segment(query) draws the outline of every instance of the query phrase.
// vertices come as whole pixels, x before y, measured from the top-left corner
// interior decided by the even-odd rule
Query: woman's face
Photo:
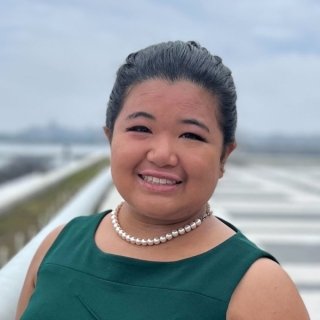
[[[213,95],[203,88],[188,81],[169,82],[164,80],[156,79],[143,82],[132,87],[126,98],[122,109],[115,123],[111,144],[111,167],[114,183],[119,192],[133,210],[154,219],[175,222],[188,216],[197,215],[211,196],[222,173],[221,166],[223,146],[223,136],[218,124],[217,116],[218,112],[218,101]],[[233,146],[226,149],[225,158],[232,151]]]

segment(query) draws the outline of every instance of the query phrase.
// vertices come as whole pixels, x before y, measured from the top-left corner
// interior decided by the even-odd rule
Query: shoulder
[[[46,237],[38,248],[31,262],[24,282],[20,296],[17,309],[17,319],[19,319],[27,305],[32,294],[34,290],[36,281],[37,273],[40,265],[44,257],[56,239],[63,229],[65,225],[61,225],[52,230]]]
[[[295,320],[307,320],[309,317],[303,302],[293,282],[285,271],[281,267],[280,265],[269,259],[263,258],[256,261],[249,269],[234,292],[229,305],[227,319],[231,320],[252,319],[257,320],[261,319],[278,320],[288,319]]]
[[[65,225],[61,225],[52,230],[45,238],[40,245],[37,250],[31,262],[29,269],[28,274],[31,273],[33,277],[33,284],[35,284],[36,280],[36,275],[40,265],[44,257],[56,239],[63,229]]]
[[[40,265],[44,257],[50,248],[61,232],[64,228],[65,227],[64,225],[60,225],[51,231],[45,238],[37,250],[31,263],[30,267],[34,267],[35,275],[34,273],[35,279],[34,279],[36,282],[36,275]]]

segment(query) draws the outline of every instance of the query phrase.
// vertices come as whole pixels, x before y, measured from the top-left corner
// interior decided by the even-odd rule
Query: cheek
[[[215,152],[211,152],[213,153],[199,154],[189,158],[187,171],[194,181],[197,181],[197,185],[199,188],[199,184],[206,188],[210,188],[214,189],[216,184],[219,179],[220,175],[220,154]]]
[[[197,174],[201,176],[204,175],[204,176],[208,175],[208,177],[210,176],[214,176],[218,174],[220,169],[220,161],[221,153],[219,149],[217,148],[209,148],[201,152],[199,151],[200,150],[189,153],[189,160],[188,162],[191,169]]]
[[[123,144],[119,143],[117,139],[115,139],[112,141],[111,148],[111,154],[110,158],[111,162],[110,161],[112,174],[113,176],[117,175],[118,171],[120,170],[120,173],[123,169],[123,165],[127,164],[122,160],[125,159],[126,159],[126,148],[124,148]]]
[[[121,139],[116,138],[112,141],[111,148],[111,167],[112,171],[119,171],[120,173],[124,170],[132,170],[133,168],[138,162],[142,155],[142,151],[138,149],[135,145],[131,143],[126,139],[121,138]]]
[[[125,142],[119,143],[113,139],[111,147],[111,153],[110,162],[112,179],[114,184],[120,193],[121,195],[121,192],[127,183],[129,176],[129,172],[132,168],[131,162],[132,156],[130,158],[129,154],[128,149]]]
[[[121,135],[117,134],[114,138],[111,144],[111,158],[117,159],[117,158],[121,159],[122,157],[126,156],[132,152],[132,144],[127,142],[127,141],[124,136],[123,138]]]

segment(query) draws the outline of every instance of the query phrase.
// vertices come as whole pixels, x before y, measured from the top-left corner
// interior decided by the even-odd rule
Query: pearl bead
[[[130,243],[135,244],[136,240],[135,237],[131,236],[130,239]]]
[[[173,237],[177,237],[179,234],[180,233],[176,230],[172,231],[171,233]]]
[[[200,226],[203,220],[212,214],[209,204],[207,204],[206,211],[204,215],[203,215],[201,219],[199,218],[189,224],[185,225],[185,226],[166,234],[159,237],[155,237],[154,239],[140,239],[130,235],[125,232],[121,227],[118,221],[117,217],[121,207],[123,203],[121,203],[114,212],[111,213],[111,217],[112,225],[117,234],[124,240],[132,244],[145,246],[150,245],[148,246],[157,245],[172,240],[172,239],[189,232],[195,229]]]
[[[195,222],[193,222],[190,224],[191,228],[192,229],[198,228],[197,227],[197,226]]]
[[[168,241],[172,239],[173,238],[172,234],[168,233],[167,235],[166,233],[166,238]]]
[[[167,240],[165,236],[161,236],[160,238],[160,242],[163,243],[165,243]]]

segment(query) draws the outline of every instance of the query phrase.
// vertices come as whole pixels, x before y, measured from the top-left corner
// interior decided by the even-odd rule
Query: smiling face
[[[216,186],[218,179],[222,176],[221,169],[221,159],[223,151],[223,138],[217,119],[218,109],[218,102],[214,96],[206,90],[188,81],[169,82],[164,80],[157,79],[145,81],[132,87],[126,98],[122,109],[115,123],[111,141],[111,167],[114,183],[119,192],[129,205],[131,210],[152,219],[171,222],[198,215],[211,196]],[[233,149],[230,145],[224,154],[224,160]]]

